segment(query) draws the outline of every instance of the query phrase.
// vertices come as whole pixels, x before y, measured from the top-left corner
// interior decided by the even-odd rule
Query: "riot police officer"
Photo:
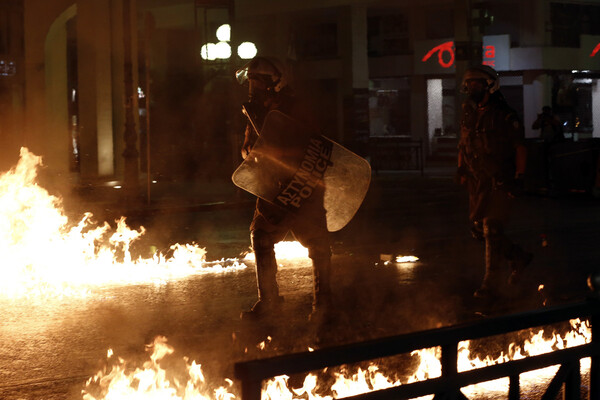
[[[280,296],[277,280],[277,264],[274,251],[274,245],[285,238],[288,232],[292,231],[296,239],[308,249],[313,266],[313,316],[330,308],[330,275],[331,257],[330,234],[327,229],[325,211],[321,203],[309,218],[305,215],[297,215],[276,206],[258,197],[254,215],[250,228],[252,248],[255,254],[258,292],[258,300],[249,312],[242,312],[241,319],[250,319],[278,311],[284,298]],[[296,97],[291,84],[292,76],[287,65],[277,58],[263,57],[256,57],[235,73],[240,84],[248,83],[249,93],[248,102],[243,104],[249,119],[245,132],[245,139],[242,148],[242,157],[246,158],[257,139],[262,124],[269,111],[278,110],[310,126],[315,127],[315,121],[305,107]]]
[[[525,251],[507,237],[505,230],[510,214],[510,202],[521,189],[525,170],[526,158],[523,127],[516,113],[507,103],[499,90],[499,80],[497,72],[489,66],[481,65],[468,68],[463,77],[462,88],[467,97],[462,106],[458,162],[458,177],[461,183],[466,185],[469,196],[469,216],[474,237],[485,241],[485,274],[481,286],[473,295],[478,298],[492,298],[501,294],[502,262],[507,259],[510,268],[509,283],[516,283],[524,268],[532,261],[532,254]]]

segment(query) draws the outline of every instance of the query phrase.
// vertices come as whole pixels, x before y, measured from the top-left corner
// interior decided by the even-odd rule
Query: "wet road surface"
[[[166,336],[178,355],[201,363],[207,376],[216,382],[233,377],[233,364],[238,361],[369,339],[444,326],[479,318],[475,313],[483,307],[471,297],[483,274],[483,246],[468,235],[466,197],[448,175],[405,175],[379,176],[372,186],[364,205],[348,226],[335,234],[333,265],[335,318],[326,330],[307,320],[311,305],[312,273],[308,261],[283,261],[278,278],[285,301],[281,315],[263,323],[242,323],[239,318],[240,311],[249,308],[256,299],[253,265],[242,271],[200,275],[164,284],[98,288],[86,299],[22,300],[0,299],[2,314],[0,334],[0,397],[4,399],[79,399],[86,379],[101,369],[109,348],[124,359],[146,359],[144,347],[158,335]],[[505,307],[488,310],[490,314],[515,312],[579,299],[587,295],[585,277],[596,268],[599,254],[597,225],[600,215],[597,201],[584,196],[553,198],[526,196],[518,201],[509,235],[536,256],[519,286],[507,288]],[[247,228],[253,209],[245,207],[211,212],[190,212],[130,218],[131,224],[144,224],[149,231],[138,248],[154,245],[164,248],[170,243],[195,241],[207,247],[209,259],[236,257],[250,246]],[[421,259],[415,264],[382,263],[381,254],[416,255]],[[547,235],[548,246],[542,247],[540,234]],[[263,350],[257,346],[264,340],[267,344]],[[544,292],[536,290],[544,283]]]

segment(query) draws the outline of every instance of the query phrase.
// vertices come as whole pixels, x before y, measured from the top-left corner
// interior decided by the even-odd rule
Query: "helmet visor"
[[[240,85],[245,85],[248,81],[248,67],[247,65],[242,68],[236,71],[235,74],[236,79]]]

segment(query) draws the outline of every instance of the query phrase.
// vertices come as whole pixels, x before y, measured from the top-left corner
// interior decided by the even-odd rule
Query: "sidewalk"
[[[140,184],[138,197],[128,201],[125,196],[125,189],[117,182],[103,182],[93,185],[80,186],[74,187],[72,192],[76,201],[69,201],[70,204],[99,211],[109,216],[134,216],[219,210],[252,207],[255,201],[253,196],[237,188],[231,181],[221,180],[187,182],[183,181],[166,181],[154,181],[148,190],[146,183]]]
[[[135,201],[127,203],[121,182],[99,182],[94,185],[77,186],[71,191],[78,202],[66,200],[70,203],[79,203],[83,207],[88,206],[96,210],[100,209],[110,215],[121,215],[132,216],[148,214],[207,211],[233,209],[253,207],[256,199],[253,195],[238,188],[229,180],[219,180],[174,181],[156,181],[151,184],[149,191],[150,196],[148,201],[148,188],[146,182],[140,183],[139,191],[140,195]],[[406,171],[380,171],[371,175],[371,187],[386,185],[393,185],[406,180],[425,182],[430,179],[449,178],[453,177],[455,167],[449,166],[437,166],[425,169],[423,174],[419,171],[412,170]]]

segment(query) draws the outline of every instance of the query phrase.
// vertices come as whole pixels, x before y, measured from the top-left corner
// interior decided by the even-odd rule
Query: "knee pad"
[[[256,254],[262,254],[270,252],[274,250],[274,244],[273,240],[271,236],[268,232],[261,230],[256,230],[251,232],[251,240],[252,248]]]

